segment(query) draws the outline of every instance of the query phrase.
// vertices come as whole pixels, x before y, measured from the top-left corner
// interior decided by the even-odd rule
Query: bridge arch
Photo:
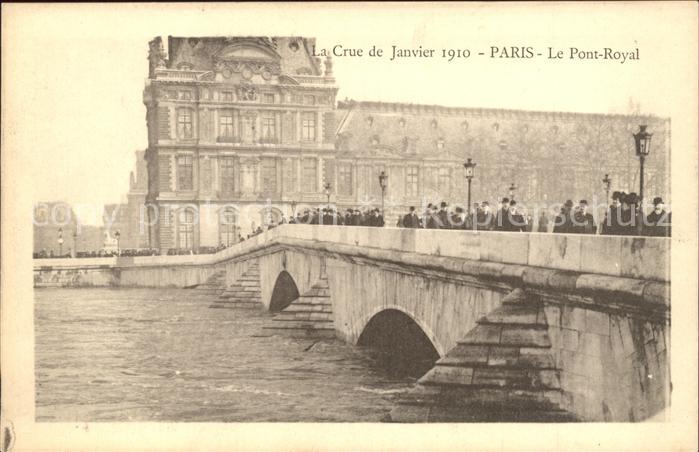
[[[298,299],[300,295],[296,282],[289,272],[284,270],[279,273],[275,282],[271,297],[269,308],[269,311],[275,312],[283,310],[291,304],[294,300]]]
[[[401,373],[419,377],[432,368],[436,360],[445,353],[443,346],[436,341],[433,333],[422,321],[400,306],[390,306],[377,309],[362,322],[362,330],[357,340],[357,346],[372,346],[384,353],[384,362],[390,372]]]
[[[403,307],[395,304],[390,304],[377,307],[364,316],[359,323],[360,327],[360,334],[358,335],[357,344],[359,344],[359,340],[364,333],[370,321],[383,311],[391,310],[400,312],[411,319],[421,329],[423,333],[440,356],[444,356],[448,350],[446,348],[437,337],[431,327],[420,318],[416,316],[411,312]]]

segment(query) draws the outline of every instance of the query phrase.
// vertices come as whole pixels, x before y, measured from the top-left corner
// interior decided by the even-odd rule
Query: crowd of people
[[[531,216],[520,211],[514,199],[503,198],[497,210],[493,211],[487,201],[475,203],[467,214],[461,206],[450,209],[448,203],[443,201],[439,205],[430,203],[423,212],[418,213],[414,206],[409,208],[409,212],[398,219],[397,226],[407,228],[446,229],[523,232],[546,232],[584,234],[671,236],[671,213],[665,210],[663,201],[659,196],[653,199],[653,211],[647,215],[642,214],[639,197],[634,193],[614,192],[611,206],[607,209],[605,217],[599,228],[590,212],[587,200],[580,200],[576,206],[571,199],[565,202],[556,216],[551,218],[545,209],[540,211],[536,222]]]
[[[125,257],[132,257],[155,256],[160,255],[159,250],[154,248],[133,248],[116,250],[112,249],[105,249],[89,251],[77,251],[74,256],[70,248],[65,254],[55,253],[51,250],[43,250],[39,252],[33,252],[33,259],[56,258],[95,258],[114,257],[118,256]],[[221,244],[218,246],[203,246],[196,249],[169,249],[166,255],[213,254],[225,249],[225,245]]]
[[[418,212],[413,205],[406,214],[399,216],[396,226],[406,228],[447,229],[489,231],[532,232],[550,232],[559,233],[671,237],[671,213],[666,210],[662,197],[653,198],[653,210],[645,216],[642,211],[638,194],[615,191],[612,196],[612,204],[608,207],[603,221],[598,225],[589,210],[588,202],[584,199],[575,205],[571,199],[564,202],[557,215],[550,215],[545,208],[540,211],[536,221],[530,215],[519,210],[515,199],[503,198],[494,211],[487,201],[474,204],[467,214],[461,206],[451,208],[445,200],[438,204],[428,204],[424,211]],[[343,215],[332,207],[309,209],[297,213],[288,220],[282,215],[279,222],[268,224],[268,230],[280,224],[298,224],[382,227],[386,224],[379,208],[348,208]],[[71,249],[60,255],[46,249],[33,253],[33,258],[86,258],[124,256],[152,256],[160,254],[157,249],[149,248],[134,249],[83,251],[73,254]],[[212,254],[227,248],[223,243],[218,246],[205,246],[194,249],[181,249],[175,248],[168,250],[167,255]],[[265,230],[259,226],[245,237],[239,234],[237,242],[259,235]]]
[[[335,209],[329,208],[317,208],[313,210],[305,209],[302,213],[298,213],[289,220],[289,224],[338,225],[359,226],[384,227],[384,220],[383,216],[378,208],[360,210],[356,208],[348,208],[343,215]]]
[[[195,249],[187,248],[173,248],[168,250],[167,255],[188,255],[209,254],[213,254],[223,250],[228,247],[222,243],[217,246],[200,246]]]

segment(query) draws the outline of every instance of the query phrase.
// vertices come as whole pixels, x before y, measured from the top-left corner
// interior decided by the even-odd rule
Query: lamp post
[[[385,171],[381,171],[381,172],[378,177],[379,178],[379,182],[381,189],[381,214],[384,219],[385,219],[384,207],[384,203],[385,193],[387,186],[388,175],[386,175]]]
[[[121,255],[120,254],[120,232],[117,230],[114,235],[115,238],[117,242],[117,256]]]
[[[642,206],[643,204],[644,176],[644,167],[645,157],[649,155],[652,135],[646,131],[647,125],[639,125],[639,132],[633,135],[635,143],[636,154],[639,158],[640,162],[640,177],[639,200],[639,205]]]
[[[606,197],[606,203],[609,204],[609,194],[612,180],[609,176],[609,174],[605,174],[605,176],[602,180],[603,183],[605,187]]]
[[[62,257],[62,247],[64,242],[63,235],[63,230],[64,229],[60,228],[58,230],[58,235],[59,253],[59,257]]]
[[[464,164],[465,172],[465,176],[467,180],[468,185],[467,194],[467,213],[471,208],[471,183],[474,176],[474,171],[476,164],[471,158],[467,158],[467,160]]]
[[[324,185],[325,194],[327,199],[327,203],[329,207],[330,201],[330,196],[331,184],[328,182],[327,181]]]
[[[294,219],[296,215],[296,211],[297,201],[293,200],[291,203],[292,213],[292,217],[294,217]]]
[[[518,187],[512,182],[509,188],[509,193],[511,201],[512,200],[514,199],[514,193],[515,191]]]

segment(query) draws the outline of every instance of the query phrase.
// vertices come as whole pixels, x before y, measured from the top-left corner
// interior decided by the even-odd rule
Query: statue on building
[[[150,77],[153,78],[155,69],[162,69],[166,68],[166,55],[162,41],[163,38],[157,37],[149,42],[149,57],[148,57],[150,64]]]

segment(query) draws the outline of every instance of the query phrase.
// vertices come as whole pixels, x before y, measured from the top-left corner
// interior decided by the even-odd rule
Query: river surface
[[[416,378],[390,374],[379,351],[348,345],[337,339],[311,340],[263,330],[271,321],[271,315],[263,310],[211,309],[212,295],[198,295],[196,290],[178,289],[35,289],[36,421],[172,421],[227,422],[299,421],[374,422],[384,420],[400,395],[414,386]]]

